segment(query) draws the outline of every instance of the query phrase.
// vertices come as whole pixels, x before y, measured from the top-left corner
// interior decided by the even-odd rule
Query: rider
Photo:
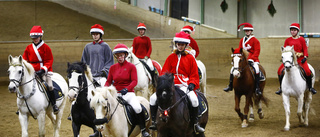
[[[261,95],[262,94],[260,90],[259,83],[260,79],[259,78],[259,59],[258,59],[260,52],[260,43],[255,37],[252,33],[254,29],[252,25],[249,23],[243,23],[238,26],[238,31],[240,31],[240,26],[244,25],[244,27],[243,29],[245,33],[245,37],[240,40],[239,44],[239,48],[245,49],[245,50],[249,52],[248,59],[248,63],[254,68],[255,72],[255,92],[257,95]],[[224,88],[223,90],[227,92],[233,90],[233,75],[232,73],[234,68],[232,67],[230,72],[230,76],[229,83],[228,87]]]
[[[190,39],[189,34],[186,33],[181,31],[180,33],[176,33],[175,38],[174,36],[173,40],[177,49],[175,49],[173,53],[169,55],[165,62],[161,73],[162,75],[166,73],[171,73],[175,75],[174,80],[175,86],[177,86],[188,95],[189,100],[191,101],[192,107],[190,111],[191,118],[191,122],[194,126],[195,132],[202,132],[206,131],[198,124],[198,108],[199,104],[197,96],[195,91],[194,90],[199,88],[199,78],[197,71],[197,64],[194,57],[192,55],[185,51],[186,48],[190,42]],[[156,103],[157,101],[157,97],[155,93],[150,97],[150,108],[152,119],[152,125],[150,129],[156,130],[156,116],[157,110],[158,108]]]
[[[133,51],[132,51],[139,59],[141,61],[145,62],[144,65],[147,64],[147,66],[145,66],[151,75],[152,78],[152,80],[155,74],[155,70],[151,60],[150,57],[152,51],[152,47],[150,38],[146,36],[145,37],[145,33],[147,29],[144,23],[140,23],[140,21],[137,27],[138,33],[139,31],[139,36],[135,37],[133,41],[132,48],[133,46]],[[150,68],[147,68],[148,67]]]
[[[180,30],[183,31],[188,34],[190,34],[190,45],[189,43],[188,48],[189,46],[195,51],[195,55],[194,55],[196,59],[198,57],[199,53],[200,53],[199,48],[196,41],[191,37],[191,32],[195,31],[194,30],[193,27],[192,27],[188,25],[185,26]]]
[[[43,80],[48,84],[49,88],[49,101],[51,102],[53,109],[55,115],[59,112],[59,108],[56,105],[56,100],[55,95],[53,91],[53,86],[51,76],[53,75],[52,68],[53,61],[53,57],[51,49],[42,39],[43,34],[44,32],[41,27],[42,26],[33,26],[30,32],[30,36],[33,41],[33,43],[28,45],[25,50],[23,54],[23,59],[30,63],[33,67],[37,76]]]
[[[102,36],[104,35],[104,31],[103,27],[99,24],[96,24],[91,27],[90,32],[91,35],[93,39],[93,42],[87,44],[84,49],[83,52],[82,56],[81,61],[85,63],[90,67],[94,81],[95,86],[100,86],[100,85],[105,83],[108,75],[110,66],[114,64],[114,61],[112,55],[112,51],[108,44],[102,40]]]
[[[117,44],[114,49],[113,52],[114,57],[115,57],[118,62],[110,67],[109,75],[105,84],[105,86],[109,86],[112,84],[114,85],[118,92],[118,96],[122,96],[122,98],[128,102],[132,107],[137,115],[139,119],[139,124],[141,131],[142,136],[145,137],[149,136],[149,134],[146,130],[145,125],[145,116],[143,112],[142,108],[134,92],[134,88],[137,84],[137,73],[135,65],[131,63],[126,61],[125,59],[127,56],[129,51],[127,46],[123,44]]]
[[[289,46],[294,46],[294,49],[296,53],[297,59],[298,64],[303,68],[306,74],[306,81],[308,88],[309,86],[309,91],[315,94],[318,92],[312,87],[312,79],[311,72],[308,65],[307,61],[308,55],[308,48],[306,45],[304,38],[299,36],[298,34],[300,29],[300,25],[297,23],[292,23],[289,28],[292,36],[288,38],[285,40],[284,47]],[[280,87],[278,91],[274,93],[281,95],[280,94],[282,93],[281,86],[282,80],[284,75],[283,70],[284,70],[284,66],[282,63],[278,70],[278,77],[280,85]]]

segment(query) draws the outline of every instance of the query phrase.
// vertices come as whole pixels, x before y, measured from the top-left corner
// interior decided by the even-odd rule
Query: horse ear
[[[174,74],[172,72],[169,78],[170,78],[169,81],[170,79],[170,83],[174,83]]]
[[[232,46],[231,50],[233,54],[234,52],[234,50]]]
[[[23,60],[21,55],[19,55],[19,63],[22,64],[22,60]]]
[[[243,48],[240,48],[240,53],[243,53]]]
[[[280,48],[281,52],[283,52],[284,48],[282,45]]]
[[[69,68],[70,64],[71,63],[67,62],[67,68]]]
[[[11,53],[8,57],[8,63],[11,64],[12,60],[12,58]]]

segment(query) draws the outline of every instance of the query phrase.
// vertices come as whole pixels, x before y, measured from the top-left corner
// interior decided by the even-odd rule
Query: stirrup
[[[148,128],[152,130],[157,130],[156,122],[152,121],[152,125]]]
[[[205,132],[205,129],[201,127],[197,122],[195,125],[194,123],[194,131],[197,133],[201,133]]]
[[[281,95],[282,92],[281,87],[279,90],[274,93],[280,95]]]
[[[256,89],[255,92],[257,96],[261,96],[262,94],[263,93],[259,90],[261,89]]]

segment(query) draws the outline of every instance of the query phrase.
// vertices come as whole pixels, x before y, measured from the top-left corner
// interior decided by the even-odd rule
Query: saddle
[[[49,87],[47,83],[39,78],[36,78],[37,84],[39,87],[41,92],[43,92],[46,96],[47,100],[49,100]],[[55,99],[57,100],[61,100],[64,96],[60,87],[56,82],[52,80],[53,87],[53,91],[55,95]]]
[[[208,109],[206,103],[205,103],[203,98],[201,96],[197,96],[199,102],[198,111],[198,118],[200,118]],[[180,89],[179,87],[175,86],[175,90],[177,94],[178,93],[180,97],[182,97],[187,94],[181,90]],[[190,100],[186,97],[185,98],[188,103],[189,109],[190,109],[192,105],[191,104]],[[199,91],[195,91],[197,95],[199,93],[200,93]]]
[[[260,81],[265,81],[266,79],[264,75],[261,71],[261,67],[262,67],[259,63],[259,69],[260,67],[259,72],[259,77]],[[255,74],[256,74],[255,70],[253,66],[249,65],[250,67],[250,71],[253,77],[254,80],[255,78]]]
[[[121,97],[117,97],[118,102],[124,106],[124,110],[127,120],[131,126],[138,125],[139,123],[137,115],[131,105]],[[148,112],[146,108],[141,104],[140,104],[145,115],[145,121],[151,120],[150,119],[150,117]]]

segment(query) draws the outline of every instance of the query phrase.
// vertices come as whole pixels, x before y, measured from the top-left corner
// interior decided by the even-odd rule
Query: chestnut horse
[[[268,106],[268,99],[264,97],[263,92],[265,85],[265,80],[263,81],[260,80],[260,89],[263,95],[259,96],[258,97],[255,93],[255,87],[254,70],[249,64],[247,60],[248,52],[245,50],[240,49],[240,54],[233,54],[232,55],[233,67],[234,69],[233,74],[234,76],[233,83],[235,98],[235,110],[238,114],[242,122],[242,124],[241,124],[243,128],[248,126],[248,122],[247,117],[249,111],[249,107],[253,107],[253,100],[255,104],[255,106],[259,108],[258,109],[259,118],[262,119],[264,116],[263,111],[262,113],[261,102],[260,103],[261,99],[265,105]],[[240,110],[240,99],[243,94],[246,98],[244,110],[244,115]],[[262,72],[266,79],[266,74],[264,68],[259,64],[260,71]],[[235,49],[231,48],[232,52],[233,53]],[[251,114],[250,117],[253,118],[253,114]]]
[[[189,109],[191,105],[188,101],[187,96],[182,90],[183,94],[179,94],[178,90],[180,90],[179,88],[174,86],[174,75],[167,73],[161,76],[156,79],[156,92],[158,104],[157,126],[158,137],[177,137],[175,136],[184,137],[205,137],[204,133],[195,134],[194,130],[193,125],[190,121]],[[199,118],[198,122],[201,127],[205,128],[208,120],[208,109],[206,109],[198,116]],[[195,93],[204,100],[199,103],[199,107],[202,106],[206,106],[208,108],[208,103],[203,93],[199,92]]]

